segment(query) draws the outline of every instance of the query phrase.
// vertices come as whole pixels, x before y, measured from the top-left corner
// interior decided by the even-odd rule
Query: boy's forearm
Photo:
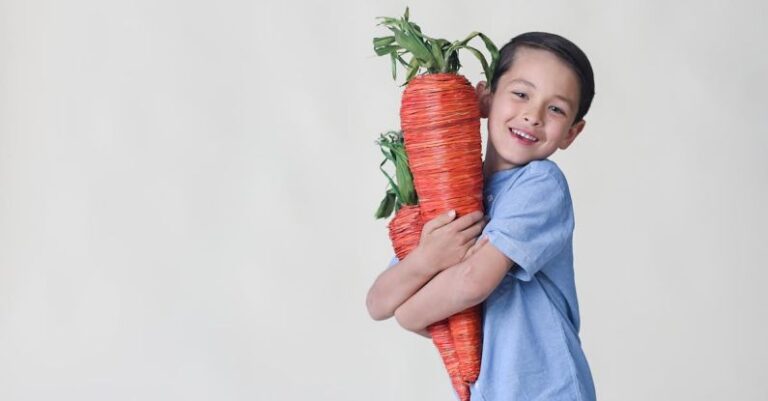
[[[418,332],[427,326],[481,303],[486,299],[499,284],[514,265],[513,261],[491,244],[483,245],[470,257],[458,264],[450,267],[438,274],[397,309],[395,315],[399,324],[410,331]]]
[[[435,274],[420,253],[417,248],[400,262],[382,272],[369,290],[366,300],[368,312],[374,320],[383,320],[392,317],[396,309],[430,280]]]
[[[477,299],[466,284],[466,275],[470,267],[466,262],[462,262],[439,273],[422,288],[397,308],[395,312],[396,319],[400,325],[408,330],[419,333],[423,333],[424,329],[431,324],[445,319],[472,306],[482,303],[482,299]]]

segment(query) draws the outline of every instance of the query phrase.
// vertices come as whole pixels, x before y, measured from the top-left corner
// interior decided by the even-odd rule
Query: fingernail
[[[451,217],[455,217],[456,213],[456,211],[454,210],[450,210],[449,212],[449,216]]]

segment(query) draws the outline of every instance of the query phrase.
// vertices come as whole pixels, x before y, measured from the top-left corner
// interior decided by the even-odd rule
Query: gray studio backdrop
[[[111,1],[44,1],[0,0],[0,400],[54,400],[450,400],[450,387],[430,341],[401,329],[395,321],[372,322],[364,306],[365,293],[392,256],[384,222],[371,217],[387,185],[377,167],[382,157],[373,142],[378,133],[398,126],[400,88],[391,80],[388,60],[372,56],[371,37],[383,35],[373,17],[401,15],[407,3],[395,2]],[[575,265],[583,324],[581,335],[601,400],[768,400],[767,286],[768,166],[768,53],[765,2],[640,2],[412,1],[411,15],[428,33],[454,39],[480,29],[500,43],[524,31],[543,30],[565,35],[585,50],[594,65],[597,94],[584,132],[570,149],[553,157],[569,179],[576,212]],[[465,73],[474,82],[482,78],[479,65],[467,57]]]

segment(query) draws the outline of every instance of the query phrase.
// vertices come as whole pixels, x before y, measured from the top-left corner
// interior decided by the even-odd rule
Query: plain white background
[[[391,79],[387,59],[374,57],[370,39],[386,34],[374,17],[401,15],[407,3],[284,1],[264,4],[247,1],[0,1],[0,400],[449,400],[450,387],[431,343],[390,321],[372,322],[364,307],[365,292],[392,256],[385,223],[371,217],[387,185],[377,167],[382,157],[373,142],[380,132],[397,127],[401,88]],[[455,40],[480,29],[501,45],[516,34],[537,29],[561,34],[578,44],[592,60],[597,92],[584,132],[571,148],[553,157],[569,179],[576,212],[575,265],[583,325],[581,335],[601,400],[768,400],[767,238],[768,172],[768,52],[765,2],[613,2],[435,1],[410,2],[412,17],[429,34]],[[477,62],[465,56],[465,73],[473,83],[482,78]]]

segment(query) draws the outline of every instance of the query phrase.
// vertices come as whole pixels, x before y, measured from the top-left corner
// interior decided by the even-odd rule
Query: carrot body
[[[418,246],[423,225],[420,216],[420,209],[418,205],[405,205],[398,210],[388,226],[390,238],[397,257],[401,261],[414,249]],[[449,327],[449,319],[431,325],[427,328],[447,370],[453,387],[462,401],[469,401],[470,391],[461,374],[461,364],[456,349],[453,344],[454,340]]]
[[[388,226],[389,230],[389,236],[398,259],[402,260],[414,249],[418,246],[423,225],[421,221],[420,213],[420,209],[418,205],[405,205],[398,210]]]
[[[448,318],[450,329],[459,358],[461,375],[463,380],[470,383],[474,383],[479,375],[481,359],[482,343],[482,309],[481,305],[476,305]]]
[[[446,73],[421,75],[411,80],[403,93],[400,114],[406,150],[421,210],[422,221],[426,222],[451,209],[455,209],[458,216],[483,209],[482,193],[483,187],[482,160],[480,130],[480,112],[475,93],[470,83],[462,75]]]
[[[474,90],[469,82],[461,75],[449,73],[419,75],[411,80],[403,93],[400,114],[406,151],[419,200],[421,221],[425,223],[440,214],[452,209],[460,216],[478,210],[483,211],[482,191],[483,183],[480,129],[480,111]],[[452,352],[441,350],[439,346],[454,346],[460,362],[460,379],[467,383],[475,382],[479,374],[482,342],[480,307],[474,307],[448,318],[449,325],[439,324],[434,330],[448,329],[452,341],[439,344],[435,341],[441,354]],[[438,333],[437,338],[444,338],[445,333]]]
[[[470,401],[470,392],[468,384],[463,379],[461,373],[461,364],[459,356],[454,345],[454,340],[450,331],[448,318],[439,322],[434,323],[427,327],[434,344],[438,351],[449,375],[450,380],[453,387],[461,401]]]

